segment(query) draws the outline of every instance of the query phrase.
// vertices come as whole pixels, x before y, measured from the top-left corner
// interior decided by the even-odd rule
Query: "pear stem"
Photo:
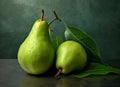
[[[41,21],[45,20],[44,19],[44,10],[42,8],[41,15]]]
[[[57,36],[57,34],[54,30],[49,27],[49,30],[52,31],[55,37]]]
[[[52,10],[55,17],[47,24],[49,25],[56,20],[62,21],[61,20],[57,15],[55,11],[56,10]]]
[[[60,73],[61,75],[62,69],[63,68],[59,68],[57,74],[56,72],[55,78],[59,78]]]

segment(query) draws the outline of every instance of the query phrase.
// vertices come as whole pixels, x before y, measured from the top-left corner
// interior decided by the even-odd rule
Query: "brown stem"
[[[56,72],[55,78],[58,78],[62,71],[62,68],[59,68],[57,74]]]
[[[56,10],[52,10],[54,15],[56,19],[57,20],[61,21],[61,18],[60,20],[55,11]]]
[[[54,18],[47,24],[49,25],[57,19],[55,18]]]
[[[45,20],[44,19],[44,10],[42,8],[41,15],[41,21]]]
[[[54,30],[49,27],[49,30],[52,31],[55,37],[57,36],[57,34]]]
[[[52,10],[55,17],[47,24],[49,25],[56,20],[62,21],[61,20],[57,15],[55,11],[56,10]]]

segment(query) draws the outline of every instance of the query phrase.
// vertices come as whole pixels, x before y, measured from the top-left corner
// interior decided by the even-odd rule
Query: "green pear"
[[[48,30],[49,26],[48,24],[45,20],[41,19],[37,19],[39,20],[36,20],[29,34],[24,41],[20,46],[19,50],[18,51],[18,61],[22,69],[26,72],[30,74],[36,74],[34,75],[41,74],[42,74],[48,70],[50,70],[48,69],[52,66],[54,59],[54,57],[55,53],[50,39],[49,32],[49,28]],[[42,16],[41,18],[43,18]]]
[[[58,74],[63,73],[63,74],[67,74],[73,71],[77,70],[81,70],[86,64],[87,60],[87,56],[86,52],[84,48],[80,43],[73,41],[66,41],[62,43],[58,48],[57,52],[56,56],[57,54],[56,65],[57,70],[58,68],[58,73],[55,75],[58,76]]]

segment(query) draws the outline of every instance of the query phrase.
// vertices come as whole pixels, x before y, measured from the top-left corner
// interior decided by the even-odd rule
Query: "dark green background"
[[[53,17],[52,9],[55,9],[60,18],[64,19],[69,25],[80,28],[86,32],[96,42],[100,50],[101,54],[101,59],[104,61],[108,61],[113,59],[117,61],[120,60],[120,25],[120,0],[0,0],[0,56],[1,60],[3,58],[7,59],[12,58],[17,58],[17,53],[19,46],[28,34],[35,20],[39,18],[40,16],[41,9],[45,9],[45,19],[48,21],[52,19]],[[54,22],[51,26],[63,39],[64,37],[63,35],[64,29],[63,25],[59,22]]]

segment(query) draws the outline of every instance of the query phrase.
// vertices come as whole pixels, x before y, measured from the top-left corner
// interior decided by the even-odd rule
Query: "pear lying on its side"
[[[86,65],[87,59],[87,55],[85,50],[82,45],[77,42],[73,41],[66,41],[62,43],[59,47],[57,51],[56,67],[58,69],[58,73],[60,73],[60,72],[64,74],[67,74],[71,72],[76,70],[80,70]],[[58,75],[57,73],[56,75]]]
[[[26,72],[30,74],[42,74],[48,70],[52,65],[54,60],[54,50],[51,42],[50,40],[49,31],[48,27],[49,28],[48,24],[45,20],[41,19],[38,19],[34,24],[30,32],[30,33],[21,45],[18,52],[18,61],[22,69]]]

